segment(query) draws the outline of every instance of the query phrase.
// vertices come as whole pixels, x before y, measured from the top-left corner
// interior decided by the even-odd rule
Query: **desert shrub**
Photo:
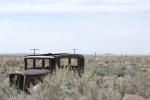
[[[96,58],[90,57],[86,57],[86,62],[85,73],[80,77],[72,71],[71,72],[65,69],[61,69],[57,71],[55,75],[52,76],[50,75],[46,77],[43,83],[39,83],[36,90],[34,90],[34,87],[30,89],[30,94],[27,95],[22,93],[23,94],[18,94],[12,89],[8,87],[8,85],[1,84],[0,87],[0,99],[13,100],[64,100],[69,97],[69,100],[80,100],[80,98],[84,97],[88,97],[88,100],[122,100],[123,96],[126,94],[134,94],[142,96],[146,98],[150,98],[150,75],[148,70],[150,65],[149,60],[150,62],[150,57],[133,57],[125,56],[127,57],[111,56],[107,57],[103,56],[101,56]],[[7,73],[13,70],[16,70],[16,67],[8,67],[11,65],[17,66],[17,67],[21,65],[22,67],[23,62],[19,63],[19,61],[23,61],[22,58],[12,59],[13,58],[9,58],[5,59],[0,59],[1,63],[0,64],[2,69],[7,68],[10,70]],[[14,61],[16,60],[18,61],[16,64],[11,62],[9,64],[4,61],[10,59]],[[144,71],[140,69],[144,68]]]
[[[0,100],[5,100],[9,97],[16,96],[18,95],[18,92],[13,88],[12,88],[5,84],[0,84]]]

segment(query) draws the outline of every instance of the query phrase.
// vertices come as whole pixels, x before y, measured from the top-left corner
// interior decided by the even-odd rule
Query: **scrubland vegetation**
[[[132,94],[136,95],[141,96],[147,100],[150,98],[150,57],[148,56],[98,56],[97,58],[90,56],[85,57],[86,60],[85,65],[85,71],[82,77],[81,78],[73,72],[68,71],[64,69],[61,69],[56,72],[56,75],[51,76],[51,75],[47,76],[44,81],[43,83],[38,84],[37,88],[35,87],[30,89],[31,94],[26,95],[25,93],[20,93],[18,94],[16,90],[12,88],[9,87],[8,74],[16,70],[21,70],[24,66],[23,57],[11,57],[1,56],[0,59],[0,100],[122,100],[125,95],[128,94]]]

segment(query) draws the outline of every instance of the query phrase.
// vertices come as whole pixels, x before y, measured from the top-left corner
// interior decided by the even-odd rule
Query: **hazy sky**
[[[150,0],[0,0],[0,53],[30,52],[29,48],[40,48],[40,53],[55,52],[72,52],[71,49],[75,48],[79,49],[77,53],[92,53],[96,51],[101,54],[107,52],[121,54],[119,53],[140,54],[150,54]]]

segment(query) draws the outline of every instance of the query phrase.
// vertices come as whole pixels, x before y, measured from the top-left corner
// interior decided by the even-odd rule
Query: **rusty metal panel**
[[[47,70],[41,69],[43,70],[37,69],[26,69],[28,70],[20,71],[16,71],[16,74],[20,74],[24,75],[31,76],[44,75],[49,73],[51,71]]]

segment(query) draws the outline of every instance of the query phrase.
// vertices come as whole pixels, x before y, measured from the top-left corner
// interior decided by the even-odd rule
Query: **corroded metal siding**
[[[47,70],[41,69],[43,70],[37,69],[26,69],[28,70],[20,71],[16,71],[16,74],[21,74],[27,76],[32,76],[45,75],[49,73],[51,71]]]

